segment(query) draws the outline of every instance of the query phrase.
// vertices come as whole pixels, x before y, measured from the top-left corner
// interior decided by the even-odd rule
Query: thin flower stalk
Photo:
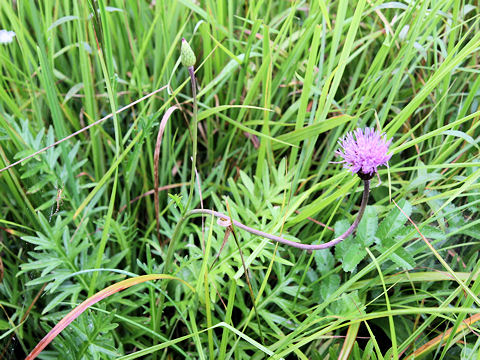
[[[192,200],[193,196],[193,192],[195,185],[195,176],[198,140],[197,141],[198,133],[198,125],[197,121],[198,115],[197,90],[197,83],[195,75],[195,69],[194,67],[196,60],[195,54],[186,40],[182,37],[181,54],[181,61],[183,65],[187,67],[190,76],[192,92],[193,106],[192,133],[193,148],[192,161],[192,165],[190,185],[190,189],[188,198],[187,203],[185,207],[185,211],[187,211]]]
[[[312,245],[295,242],[276,235],[271,234],[252,228],[237,221],[222,213],[213,210],[203,209],[187,210],[192,199],[195,179],[197,148],[197,116],[198,108],[196,96],[196,82],[194,66],[196,59],[194,54],[187,41],[182,38],[181,58],[182,64],[187,67],[191,78],[193,105],[193,127],[192,131],[193,143],[193,152],[190,191],[185,211],[175,230],[168,250],[165,268],[168,269],[169,259],[174,249],[175,240],[183,223],[189,216],[198,215],[204,216],[208,215],[218,217],[218,224],[222,226],[235,226],[251,233],[283,244],[304,250],[319,250],[332,247],[344,240],[354,232],[361,220],[368,202],[370,187],[370,180],[377,172],[377,168],[382,165],[387,165],[392,155],[387,153],[391,140],[386,141],[386,135],[369,128],[364,129],[358,129],[353,132],[347,133],[345,137],[339,140],[340,149],[336,151],[336,155],[343,158],[342,163],[354,174],[358,175],[362,180],[364,186],[360,208],[352,225],[340,236],[326,243]]]
[[[353,233],[358,226],[364,214],[368,202],[370,190],[370,180],[377,172],[378,166],[387,165],[392,155],[388,153],[388,148],[391,140],[386,140],[385,134],[381,134],[376,131],[367,128],[366,130],[358,129],[352,133],[348,133],[345,138],[339,140],[340,149],[336,153],[337,156],[343,157],[342,163],[355,174],[361,178],[364,186],[360,208],[356,217],[352,225],[340,236],[326,243],[312,245],[295,242],[276,235],[271,234],[252,228],[237,221],[224,214],[217,211],[205,209],[199,209],[187,210],[180,219],[175,227],[167,253],[164,268],[165,273],[169,271],[175,249],[176,240],[181,232],[182,227],[186,219],[191,216],[197,215],[204,216],[209,215],[218,218],[217,224],[226,227],[232,225],[255,235],[270,239],[279,243],[304,250],[320,250],[332,247],[344,240]]]
[[[189,195],[187,203],[185,210],[187,210],[191,201],[193,197],[193,192],[195,185],[195,175],[197,154],[198,140],[197,141],[198,133],[198,126],[197,122],[198,114],[198,107],[196,89],[197,85],[196,84],[196,79],[193,65],[187,68],[190,75],[192,91],[193,105],[193,116],[192,135],[193,145],[192,166]]]
[[[237,227],[253,234],[259,236],[290,246],[304,250],[319,250],[329,248],[334,246],[348,237],[357,227],[363,216],[369,197],[369,187],[370,181],[365,179],[364,184],[364,189],[362,197],[362,200],[359,211],[352,225],[340,236],[326,243],[310,245],[311,244],[304,244],[289,240],[279,236],[271,234],[252,228],[237,221],[220,212],[207,209],[196,209],[188,211],[185,215],[185,218],[195,215],[207,216],[208,215],[214,216],[221,220],[220,225],[230,222]]]

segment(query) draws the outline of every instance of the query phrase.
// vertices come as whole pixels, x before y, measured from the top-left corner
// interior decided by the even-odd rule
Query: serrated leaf
[[[391,237],[392,233],[402,226],[407,220],[405,216],[399,209],[395,207],[380,224],[376,236],[381,240]],[[407,216],[410,216],[412,211],[412,206],[407,200],[403,199],[398,202],[398,206],[404,211]]]
[[[342,267],[345,272],[351,272],[355,270],[357,265],[359,264],[362,259],[367,255],[366,251],[357,244],[356,244],[349,246],[342,259]]]
[[[324,250],[319,250],[314,252],[314,257],[317,267],[318,271],[323,274],[329,271],[334,268],[335,261],[334,257],[330,249],[322,249]]]
[[[335,258],[342,262],[342,266],[344,270],[349,272],[353,271],[361,260],[366,256],[366,252],[363,249],[363,245],[359,243],[358,239],[350,235],[350,236],[335,246]],[[335,237],[342,235],[350,226],[349,222],[346,220],[340,220],[335,223],[334,227],[335,231]]]
[[[357,312],[361,311],[364,307],[363,303],[360,300],[357,289],[350,293],[343,293],[338,300],[337,300],[330,306],[330,310],[334,313],[338,315],[343,314],[347,314],[353,312]]]
[[[396,250],[390,257],[390,259],[398,265],[406,270],[410,270],[414,268],[415,266],[415,262],[413,258],[406,250],[401,248],[401,249]]]
[[[410,225],[407,225],[400,228],[399,228],[390,234],[394,238],[399,238],[406,237],[413,229],[414,231],[414,227]]]
[[[445,234],[442,230],[432,226],[427,225],[422,228],[421,231],[424,236],[430,239],[440,240],[445,238]]]
[[[341,260],[348,249],[348,248],[351,243],[352,236],[349,236],[349,237],[341,242],[335,246],[335,258],[339,260]],[[335,223],[334,226],[335,234],[335,238],[339,236],[345,232],[349,227],[350,226],[349,222],[345,219],[344,220],[340,220]]]
[[[398,248],[394,253],[389,256],[389,259],[399,266],[405,269],[409,270],[415,267],[415,262],[412,256],[403,248]],[[391,238],[382,240],[382,246],[380,246],[380,251],[385,251],[391,247],[395,244],[395,240]]]
[[[375,236],[378,226],[378,220],[377,213],[375,207],[371,206],[366,206],[365,212],[361,221],[360,222],[356,231],[356,237],[358,241],[363,247],[367,247],[371,245],[375,240]]]
[[[321,282],[320,292],[320,296],[321,296],[323,300],[325,300],[329,298],[331,294],[332,294],[336,291],[340,284],[340,276],[337,274],[331,274]]]

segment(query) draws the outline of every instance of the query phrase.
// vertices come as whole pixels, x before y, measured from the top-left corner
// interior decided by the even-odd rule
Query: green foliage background
[[[179,358],[252,359],[272,358],[329,359],[402,359],[416,352],[426,359],[474,359],[480,344],[476,331],[480,288],[478,255],[480,234],[479,217],[479,60],[480,36],[478,8],[468,2],[453,0],[387,2],[377,1],[147,1],[143,0],[37,1],[0,1],[0,27],[17,33],[13,43],[0,45],[0,168],[64,138],[165,85],[164,90],[17,166],[0,173],[0,302],[1,354],[6,359],[23,358],[61,318],[84,299],[127,276],[167,272],[188,281],[197,291],[193,292],[178,282],[161,282],[135,286],[99,302],[71,324],[39,357],[43,359]],[[231,236],[220,253],[226,230],[210,218],[189,218],[179,235],[172,255],[166,249],[187,203],[192,155],[192,106],[188,72],[179,62],[181,37],[187,38],[197,56],[196,74],[199,83],[198,182],[190,208],[204,207],[227,212],[246,225],[304,243],[325,242],[344,231],[353,221],[361,195],[361,182],[336,163],[337,138],[358,127],[374,126],[393,138],[390,166],[379,171],[379,178],[374,178],[370,204],[355,236],[331,249],[310,253],[276,244],[238,229],[240,250]],[[160,150],[158,184],[173,187],[160,193],[160,237],[156,232],[153,194],[155,144],[161,118],[173,104],[180,108],[168,120]],[[247,285],[240,253],[248,266],[253,297]],[[444,333],[443,339],[421,350],[421,346]],[[418,226],[424,241],[405,214]]]

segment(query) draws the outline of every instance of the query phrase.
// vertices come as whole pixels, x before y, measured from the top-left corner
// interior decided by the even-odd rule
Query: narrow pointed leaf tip
[[[196,57],[193,51],[188,43],[185,39],[186,38],[182,38],[181,53],[181,61],[184,66],[188,67],[192,67],[194,66],[196,61]]]
[[[359,128],[352,132],[347,133],[345,137],[339,140],[339,144],[340,148],[334,154],[343,158],[342,163],[354,174],[358,174],[360,178],[367,180],[373,177],[377,171],[377,167],[387,164],[392,155],[388,153],[389,147],[391,140],[386,141],[386,134],[378,132],[370,128],[362,129]]]

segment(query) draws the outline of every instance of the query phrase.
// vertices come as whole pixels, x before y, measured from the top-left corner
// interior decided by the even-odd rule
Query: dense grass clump
[[[0,359],[34,358],[49,359],[264,359],[477,359],[480,285],[478,251],[480,247],[479,70],[480,29],[478,8],[463,1],[236,1],[55,0],[0,2],[0,60],[0,328]],[[362,197],[363,181],[338,163],[338,139],[356,128],[376,128],[391,140],[388,167],[382,166],[370,181],[370,199],[356,232],[331,248],[309,252],[258,236],[261,232],[304,244],[324,244],[341,235],[354,222]],[[180,62],[182,38],[189,43],[197,58],[193,68]]]

